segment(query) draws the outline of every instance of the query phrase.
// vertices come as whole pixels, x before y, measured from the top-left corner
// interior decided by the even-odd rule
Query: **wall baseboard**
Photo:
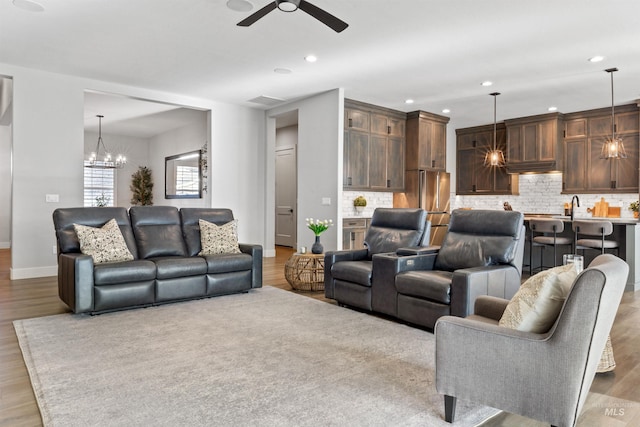
[[[11,247],[11,243],[10,241],[6,242],[1,242],[0,240],[0,249],[9,249]]]
[[[276,256],[276,252],[275,248],[273,249],[265,249],[263,252],[263,258],[275,257]]]
[[[57,266],[45,266],[47,267],[24,268],[17,269],[11,268],[10,271],[10,279],[15,280],[37,278],[55,276],[57,276],[58,272]]]

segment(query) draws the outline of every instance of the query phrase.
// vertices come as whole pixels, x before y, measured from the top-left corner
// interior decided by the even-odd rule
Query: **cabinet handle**
[[[387,188],[390,188],[391,186],[391,180],[388,179],[386,185]]]
[[[566,188],[566,184],[564,181],[562,184],[562,190],[564,191]]]
[[[617,188],[617,181],[613,180],[612,182],[611,180],[611,188],[613,189]]]
[[[352,177],[348,177],[347,180],[347,185],[350,186],[352,185]]]
[[[563,138],[566,138],[566,130],[563,130]]]
[[[476,185],[474,185],[476,184],[472,185],[472,192],[476,192]]]
[[[436,161],[434,160],[432,160],[431,163],[432,168],[435,168],[436,164]]]
[[[350,239],[351,241],[355,241],[355,234],[354,232],[350,232]]]
[[[391,134],[391,126],[387,126],[387,133],[390,134]]]
[[[475,148],[476,146],[476,142],[478,141],[473,140],[472,143],[472,147]]]
[[[350,127],[352,127],[352,118],[349,118],[348,121],[348,127],[352,128]]]

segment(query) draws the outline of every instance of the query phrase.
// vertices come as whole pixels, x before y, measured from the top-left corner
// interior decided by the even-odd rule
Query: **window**
[[[198,195],[200,190],[199,187],[199,168],[196,166],[190,166],[176,165],[176,195]]]
[[[84,207],[99,206],[114,206],[115,194],[115,169],[102,168],[98,167],[89,167],[89,161],[84,161]],[[97,165],[101,165],[103,162],[96,162]]]

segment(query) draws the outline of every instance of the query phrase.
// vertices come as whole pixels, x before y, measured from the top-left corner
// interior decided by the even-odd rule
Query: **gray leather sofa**
[[[166,206],[140,206],[130,208],[129,213],[125,208],[113,207],[85,208],[61,208],[54,211],[53,218],[58,246],[58,282],[60,299],[75,313],[95,313],[161,304],[176,301],[242,292],[262,286],[262,247],[258,245],[240,244],[241,253],[199,256],[200,240],[199,219],[222,225],[234,219],[230,209],[177,208]],[[95,264],[92,257],[81,253],[79,242],[73,227],[74,223],[99,228],[111,219],[115,219],[134,260]]]
[[[446,315],[465,317],[473,313],[474,302],[479,295],[487,295],[509,299],[516,293],[520,286],[525,236],[523,213],[512,211],[482,210],[454,210],[451,215],[449,228],[439,250],[433,250],[418,255],[400,256],[393,254],[381,254],[373,258],[374,270],[378,276],[373,281],[373,310],[390,315],[411,323],[432,329],[439,317]]]

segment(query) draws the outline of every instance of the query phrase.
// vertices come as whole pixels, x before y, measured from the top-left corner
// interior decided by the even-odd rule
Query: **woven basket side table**
[[[294,290],[311,291],[319,291],[324,290],[324,254],[317,254],[307,253],[303,254],[295,253],[285,262],[285,278]]]

